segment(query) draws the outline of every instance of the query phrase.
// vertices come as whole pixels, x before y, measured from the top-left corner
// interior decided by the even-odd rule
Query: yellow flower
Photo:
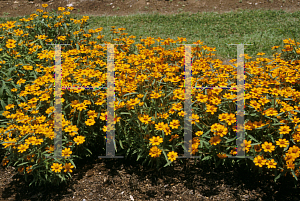
[[[165,123],[161,122],[157,124],[155,124],[156,131],[157,130],[164,130],[164,124]]]
[[[34,37],[40,39],[43,40],[44,40],[48,37],[45,35],[38,35]]]
[[[17,142],[15,138],[9,138],[6,140],[4,140],[4,142],[8,142],[10,143],[5,143],[3,144],[4,148],[6,148],[10,146],[15,145],[16,141]]]
[[[174,139],[179,138],[179,135],[177,134],[173,135],[172,135],[170,140],[168,141],[170,142]]]
[[[276,164],[278,163],[274,162],[274,159],[271,160],[267,160],[266,164],[268,167],[269,168],[276,168]]]
[[[52,39],[47,39],[44,41],[48,42],[52,42],[54,40]],[[50,28],[51,28],[51,27],[50,26]]]
[[[26,151],[29,147],[30,146],[26,144],[22,144],[18,146],[19,151],[17,151],[22,153]]]
[[[281,147],[288,147],[286,146],[290,143],[285,139],[278,139],[280,140],[276,141],[276,145],[277,145]]]
[[[8,39],[7,42],[8,43],[14,43],[12,44],[16,43],[16,41],[12,39]]]
[[[176,161],[176,159],[178,156],[177,152],[171,151],[173,152],[169,152],[167,155],[169,160],[173,162],[175,159]]]
[[[72,151],[70,151],[70,148],[64,148],[66,149],[62,150],[62,156],[69,157],[70,155],[71,153],[72,155]]]
[[[250,141],[244,140],[244,144],[240,144],[243,146],[250,148],[251,146],[251,142],[253,141]]]
[[[163,142],[163,138],[162,138],[158,136],[154,136],[150,139],[150,143],[153,145],[158,145]]]
[[[177,129],[180,125],[180,124],[179,120],[177,120],[173,119],[171,123],[170,121],[170,127],[173,129]]]
[[[47,101],[50,97],[50,95],[48,94],[42,94],[44,95],[40,96],[40,100],[43,101]]]
[[[66,40],[66,36],[59,36],[58,39],[59,40],[65,41]]]
[[[211,145],[216,145],[220,143],[221,141],[220,137],[219,136],[215,136],[213,137],[209,140],[209,141]]]
[[[168,125],[166,123],[164,126],[163,132],[164,131],[166,135],[172,134],[171,133],[171,131]]]
[[[295,164],[293,162],[289,161],[287,161],[287,169],[295,169]]]
[[[56,172],[61,172],[62,168],[62,164],[57,163],[53,163],[52,167],[51,165],[52,171],[58,173]]]
[[[230,154],[232,155],[236,155],[237,153],[236,149],[232,149],[234,150],[231,150]]]
[[[6,111],[7,110],[11,109],[15,107],[15,105],[11,104],[7,104],[9,105],[5,106]]]
[[[226,154],[222,154],[218,153],[217,156],[221,159],[223,159],[227,157],[227,155]]]
[[[151,99],[157,99],[161,97],[162,96],[158,93],[154,92],[151,94],[150,93]]]
[[[257,167],[258,166],[261,167],[266,164],[266,160],[261,156],[256,156],[258,157],[255,157],[253,161]]]
[[[29,70],[33,70],[33,67],[28,65],[26,65],[22,67],[24,68],[22,69]]]
[[[50,145],[50,147],[46,147],[45,149],[46,149],[48,153],[52,153],[54,150],[54,145]]]
[[[264,150],[264,152],[270,152],[270,153],[275,150],[275,146],[271,144],[273,143],[269,142],[271,143],[265,142],[262,146],[262,147]]]
[[[96,118],[97,116],[96,112],[94,111],[96,110],[91,110],[87,112],[89,113],[88,114],[89,118]]]
[[[48,6],[48,4],[42,4],[43,9],[44,8],[47,8]]]
[[[3,159],[2,162],[2,166],[4,166],[8,164],[9,162],[9,160],[7,159]],[[5,158],[7,158],[6,155]]]
[[[22,173],[24,170],[24,166],[20,166],[18,169],[18,172]]]
[[[26,166],[26,171],[27,173],[31,173],[32,171],[31,167],[33,166],[31,165],[27,167]]]
[[[35,144],[36,145],[41,145],[41,143],[45,140],[41,139],[36,139]]]
[[[95,121],[92,119],[87,119],[89,120],[85,121],[85,124],[89,126],[91,126],[95,124]]]
[[[5,25],[7,29],[11,29],[12,28],[16,26],[14,24],[17,22],[15,21],[7,21]]]
[[[107,131],[107,126],[103,126],[103,130],[102,128],[103,132],[105,132]]]
[[[11,49],[16,47],[16,45],[12,43],[7,43],[6,46],[7,48]]]
[[[141,117],[139,117],[139,120],[143,123],[148,124],[151,120],[152,118],[148,116],[150,115],[145,115]]]
[[[36,137],[32,136],[34,137],[29,137],[29,138],[25,140],[25,143],[28,145],[32,144],[35,145],[36,139]]]
[[[58,7],[58,11],[64,11],[65,9],[66,8],[60,7]]]
[[[155,146],[151,148],[149,154],[151,157],[157,157],[161,155],[161,150],[156,146]]]
[[[13,92],[15,92],[19,90],[15,88],[14,88],[10,90]]]
[[[197,136],[201,136],[203,133],[203,131],[198,131],[195,133]]]
[[[290,126],[280,126],[280,127],[279,131],[280,129],[280,134],[289,134],[289,130],[290,131],[292,130],[288,127]]]
[[[260,152],[262,150],[260,144],[256,145],[254,145],[254,148],[256,152]]]
[[[76,142],[76,144],[83,144],[81,143],[85,142],[85,137],[83,136],[78,136],[74,138],[74,142]]]
[[[70,163],[66,163],[63,167],[65,169],[64,172],[68,172],[67,171],[72,173],[73,171],[70,169],[75,167]]]

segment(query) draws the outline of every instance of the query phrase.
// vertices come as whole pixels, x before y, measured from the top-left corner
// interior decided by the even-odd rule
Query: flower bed
[[[98,44],[107,43],[100,33],[103,28],[89,29],[87,25],[88,16],[78,19],[69,18],[71,7],[67,11],[60,7],[60,14],[45,12],[39,9],[27,19],[23,18],[19,23],[10,21],[0,25],[0,70],[4,78],[0,92],[1,103],[6,126],[1,128],[0,139],[6,154],[2,164],[15,167],[19,174],[33,174],[35,184],[66,182],[72,175],[72,169],[76,168],[76,158],[93,154],[87,147],[105,146],[106,124],[107,117],[106,89],[87,90],[83,89],[62,89],[62,160],[54,157],[54,68],[53,61],[54,53],[53,46],[46,44],[71,44],[62,48],[62,86],[105,86],[106,81],[107,47]],[[133,45],[135,36],[124,37],[124,27],[117,30],[112,27],[112,32],[121,35],[110,43],[125,44],[115,46],[115,114],[117,155],[121,155],[143,159],[143,163],[159,168],[172,164],[183,150],[184,113],[183,109],[184,93],[184,47],[179,47],[173,50],[166,50],[162,47],[177,42],[182,43],[186,39],[178,37],[178,41],[157,39],[159,46],[153,47],[153,38],[141,39],[141,44]],[[245,140],[241,145],[247,156],[254,156],[253,161],[249,168],[267,168],[275,172],[275,180],[289,171],[296,180],[299,175],[300,135],[299,120],[299,87],[300,83],[298,61],[284,60],[279,57],[290,58],[298,49],[292,49],[294,41],[290,40],[283,41],[291,45],[284,48],[282,54],[276,53],[273,61],[262,57],[245,64]],[[245,163],[245,159],[228,159],[228,155],[236,155],[236,90],[220,89],[192,89],[192,117],[193,133],[191,154],[203,156],[202,160],[214,160],[217,165],[229,165],[234,161],[238,163]],[[236,72],[233,65],[219,65],[217,60],[212,59],[213,48],[205,46],[200,40],[196,42],[202,46],[192,47],[193,68],[192,86],[219,86],[235,86]],[[245,54],[246,61],[252,59]],[[211,68],[217,69],[212,73]]]

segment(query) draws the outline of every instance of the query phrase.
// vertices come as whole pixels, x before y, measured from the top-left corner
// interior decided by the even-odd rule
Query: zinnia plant
[[[20,22],[10,21],[0,25],[0,71],[3,78],[0,89],[0,97],[4,127],[0,129],[0,140],[6,155],[1,164],[14,166],[19,174],[32,175],[34,179],[31,184],[55,183],[66,182],[76,165],[73,159],[92,154],[88,147],[102,146],[97,148],[105,150],[105,142],[107,114],[106,89],[99,89],[106,86],[107,47],[99,44],[106,43],[100,33],[103,28],[89,29],[87,25],[89,17],[85,16],[81,19],[74,19],[69,16],[73,7],[58,9],[60,13],[51,13],[39,9],[27,19],[23,18]],[[124,37],[124,28],[117,29],[113,26],[111,31],[115,34],[120,34],[119,38],[113,39],[112,44],[125,44],[115,46],[115,117],[117,155],[123,155],[127,158],[136,155],[137,160],[143,158],[143,162],[158,168],[172,164],[184,149],[183,137],[184,123],[184,46],[167,51],[162,47],[173,43],[186,41],[185,38],[163,40],[159,37],[157,47],[153,47],[153,38],[141,39],[141,44],[133,45],[135,36]],[[245,64],[245,140],[241,146],[248,156],[254,156],[251,168],[266,168],[276,173],[276,179],[289,171],[296,180],[299,175],[300,138],[299,115],[300,90],[295,90],[300,84],[299,68],[294,61],[288,62],[280,58],[280,54],[274,54],[274,61],[261,57]],[[242,164],[248,159],[228,159],[228,155],[236,155],[236,89],[200,89],[192,88],[192,121],[193,129],[192,148],[188,150],[191,154],[203,156],[202,160],[212,160],[218,165],[230,165],[233,161]],[[236,87],[237,72],[233,65],[222,65],[219,59],[212,59],[214,48],[210,48],[197,41],[198,47],[192,47],[192,86],[202,87],[217,86],[227,86]],[[71,44],[62,47],[62,86],[90,86],[98,89],[62,89],[62,158],[54,158],[54,60],[54,46],[46,44]],[[104,141],[96,143],[100,136]],[[245,55],[245,60],[251,60],[249,56]],[[237,59],[231,59],[232,64]],[[263,56],[264,52],[257,55]]]

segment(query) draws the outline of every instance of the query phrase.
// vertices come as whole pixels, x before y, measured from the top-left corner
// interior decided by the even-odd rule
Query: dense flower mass
[[[178,40],[155,38],[140,39],[140,44],[133,45],[135,36],[126,37],[125,28],[116,29],[112,26],[112,32],[121,36],[104,45],[102,28],[91,29],[85,26],[90,17],[84,16],[80,19],[74,19],[69,16],[73,8],[58,7],[59,14],[54,14],[40,9],[29,17],[0,24],[0,69],[5,76],[3,80],[4,86],[1,90],[1,105],[6,123],[6,127],[0,129],[0,140],[8,154],[3,158],[2,165],[15,165],[19,174],[31,174],[37,177],[42,177],[38,172],[45,171],[43,181],[51,177],[53,181],[60,182],[61,178],[66,179],[75,167],[73,157],[92,154],[87,146],[99,146],[99,136],[107,143],[113,140],[106,133],[114,130],[116,139],[113,144],[118,153],[122,149],[127,149],[151,162],[170,164],[176,160],[184,147],[185,119],[187,115],[183,104],[186,99],[184,62],[185,56],[184,47],[178,47],[173,50],[164,50],[164,46],[185,41],[185,37]],[[274,54],[274,60],[263,58],[264,53],[258,53],[259,58],[245,64],[245,122],[244,127],[245,139],[236,147],[238,129],[236,103],[238,98],[236,93],[238,87],[234,82],[231,89],[214,88],[200,89],[206,86],[227,86],[229,79],[240,79],[233,65],[221,65],[218,59],[212,59],[214,48],[207,47],[197,40],[198,47],[191,47],[193,60],[191,85],[200,87],[191,89],[192,112],[189,121],[192,126],[192,135],[187,152],[193,155],[208,154],[205,158],[213,157],[224,164],[229,155],[237,155],[241,150],[248,156],[253,156],[253,161],[256,166],[279,170],[289,170],[293,176],[299,176],[300,154],[300,104],[300,91],[293,89],[300,86],[299,65],[294,61],[286,61],[280,58],[281,54]],[[115,67],[115,102],[106,103],[107,97],[111,95],[103,89],[109,78],[106,73],[109,68],[107,53],[112,46],[114,51]],[[55,75],[58,65],[53,63],[57,58],[54,44],[70,44],[61,47],[61,89],[57,91]],[[297,45],[290,39],[283,42],[290,45],[281,50],[285,53],[292,51],[292,45]],[[56,111],[58,98],[61,94],[62,114],[58,115]],[[54,147],[54,139],[58,138],[61,133],[61,145]],[[106,110],[109,105],[114,108],[114,115]],[[47,9],[48,4],[42,4],[43,9]],[[245,60],[251,60],[249,56],[245,54]],[[158,46],[152,47],[156,39]],[[179,61],[179,66],[175,65],[174,61]],[[211,68],[217,69],[212,73]],[[232,58],[231,63],[237,60]],[[114,119],[113,123],[107,120]]]

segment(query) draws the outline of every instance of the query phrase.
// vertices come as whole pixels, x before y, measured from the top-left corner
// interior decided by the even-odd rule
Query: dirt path
[[[26,0],[6,1],[0,0],[0,16],[18,16],[29,15],[37,9],[42,9],[42,4],[47,3],[50,9],[55,9],[56,11],[58,7],[67,7],[68,3],[73,5],[75,13],[92,16],[90,15],[103,16],[101,15],[111,16],[119,16],[130,15],[140,13],[151,13],[154,11],[163,14],[172,14],[182,12],[188,12],[192,13],[203,12],[215,12],[222,13],[240,9],[266,9],[279,10],[281,9],[287,12],[292,12],[299,11],[300,7],[300,1],[298,0],[272,0],[206,0],[151,0],[59,0],[52,0],[46,1],[36,0],[30,1]]]

